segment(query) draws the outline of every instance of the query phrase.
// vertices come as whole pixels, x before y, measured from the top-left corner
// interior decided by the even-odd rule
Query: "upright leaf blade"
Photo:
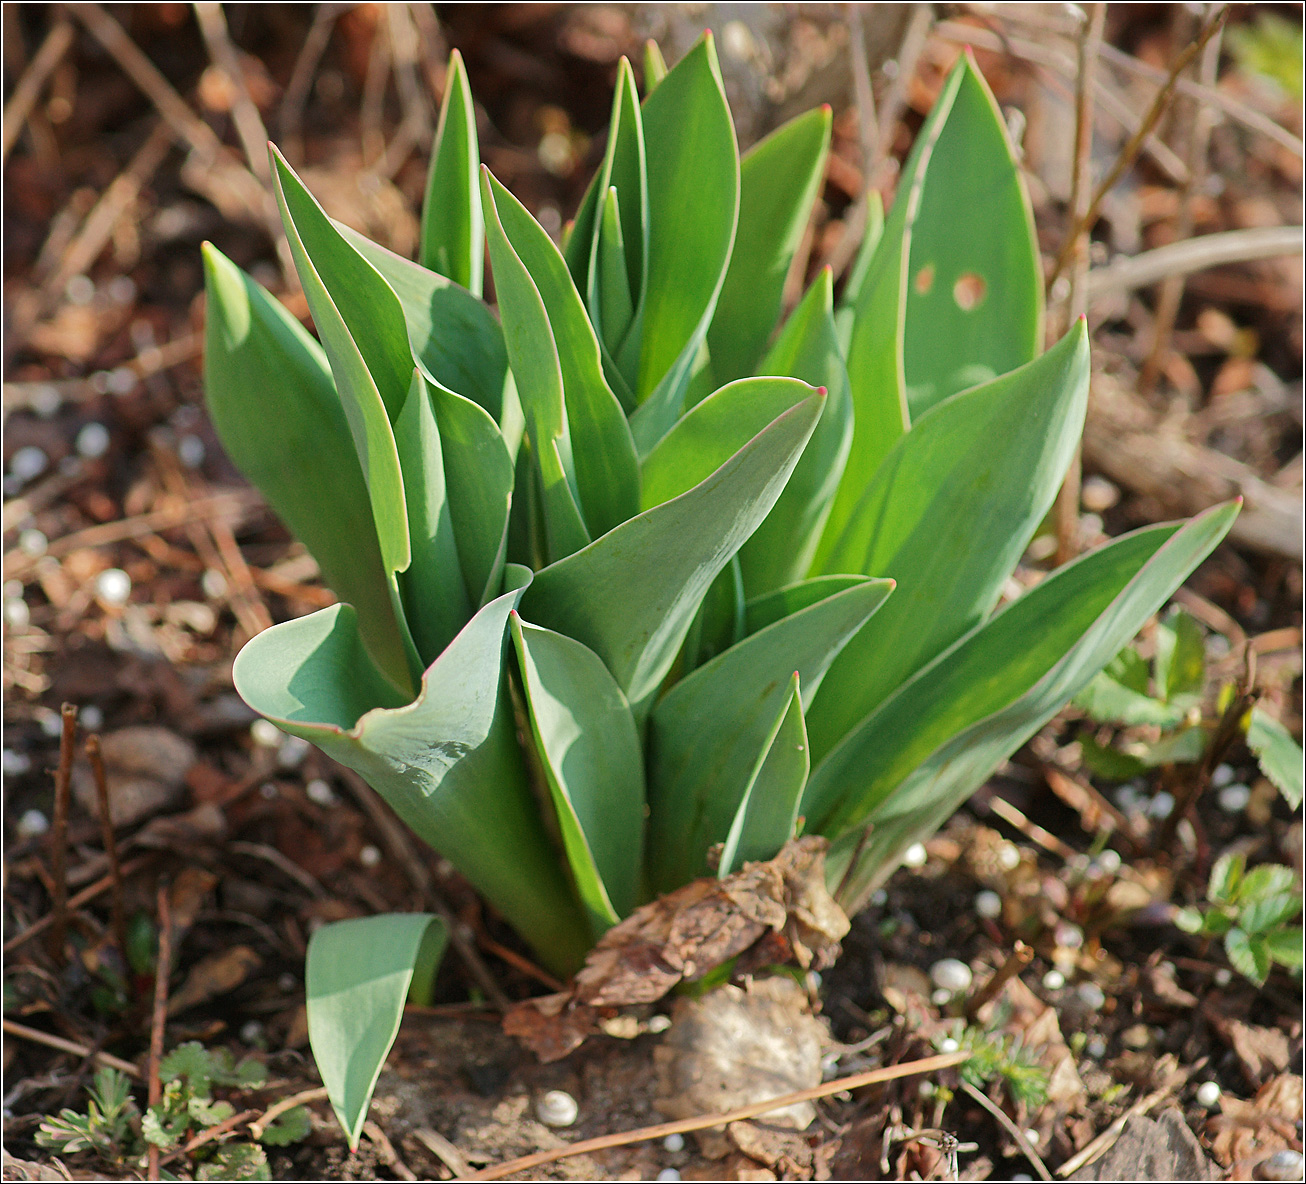
[[[210,413],[227,453],[316,560],[324,579],[341,600],[357,607],[364,644],[380,669],[399,687],[411,688],[404,647],[390,596],[368,492],[348,424],[323,351],[304,329],[261,287],[210,244],[203,247],[207,297],[205,331],[205,393]],[[333,474],[330,483],[319,480],[323,471]]]
[[[930,663],[858,725],[813,770],[802,806],[810,827],[834,838],[827,875],[838,884],[855,855],[858,863],[846,879],[846,900],[857,903],[891,872],[905,848],[942,823],[995,767],[1058,711],[1127,642],[1227,532],[1237,512],[1236,503],[1214,508],[1186,524],[1166,524],[1130,533],[1060,569]]]
[[[718,868],[718,878],[724,878],[746,861],[771,859],[795,833],[799,805],[809,770],[809,758],[798,677],[796,673],[790,682],[789,694],[753,769],[723,847]]]
[[[710,32],[666,76],[644,103],[643,121],[648,167],[648,270],[641,310],[625,348],[638,353],[635,393],[640,405],[631,421],[637,447],[644,456],[676,421],[693,362],[707,331],[728,264],[738,216],[739,172],[737,145]]]
[[[893,582],[861,578],[849,585],[825,584],[826,596],[763,627],[678,682],[655,706],[649,720],[650,883],[655,890],[666,891],[706,871],[707,848],[725,839],[744,795],[757,757],[785,706],[794,672],[798,674],[805,699],[810,702],[836,655],[886,600]]]
[[[728,268],[707,337],[716,383],[721,384],[757,373],[778,373],[768,369],[757,370],[780,315],[784,284],[807,225],[823,177],[832,123],[831,109],[825,105],[794,118],[753,147],[740,161],[740,200],[738,226]]]
[[[896,446],[867,491],[823,571],[892,575],[899,585],[891,604],[846,650],[831,673],[806,719],[815,755],[818,759],[902,682],[991,611],[1008,576],[1051,505],[1082,430],[1087,397],[1089,364],[1086,328],[1082,319],[1053,350],[1020,370],[956,396],[930,411]]]
[[[447,942],[447,930],[441,918],[426,914],[385,914],[336,922],[320,927],[310,938],[305,967],[306,1007],[310,1046],[333,1108],[353,1150],[357,1147],[379,1074],[397,1034],[404,1007],[419,966],[433,974]]]
[[[476,296],[481,296],[484,259],[484,228],[478,177],[480,163],[474,106],[463,60],[457,49],[452,51],[446,77],[446,87],[432,150],[422,213],[420,260],[425,267],[456,282]]]
[[[597,936],[636,907],[641,884],[644,819],[643,756],[627,700],[598,657],[577,640],[522,622],[514,613],[512,625],[533,736],[543,764],[573,878]]]
[[[484,606],[424,673],[418,698],[411,703],[388,687],[372,669],[359,643],[353,610],[342,605],[273,627],[252,640],[238,655],[232,672],[237,689],[251,706],[286,731],[310,741],[368,781],[418,836],[449,858],[476,889],[530,942],[541,962],[564,974],[576,969],[588,945],[589,928],[561,872],[525,778],[502,666],[508,615],[523,595],[520,586]],[[531,573],[516,568],[514,584]]]
[[[1255,755],[1265,775],[1280,791],[1291,808],[1296,810],[1303,800],[1303,756],[1301,748],[1279,721],[1259,706],[1251,709],[1246,729],[1247,746]]]
[[[679,497],[632,518],[581,551],[539,572],[523,603],[523,615],[534,622],[578,639],[599,655],[625,693],[639,721],[670,668],[705,591],[772,506],[796,462],[820,413],[820,398],[813,396],[785,412],[705,480]]]

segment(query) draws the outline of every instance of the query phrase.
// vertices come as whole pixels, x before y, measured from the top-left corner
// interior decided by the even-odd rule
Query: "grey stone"
[[[1101,1158],[1079,1170],[1068,1178],[1073,1181],[1204,1181],[1217,1179],[1211,1162],[1179,1111],[1171,1108],[1155,1119],[1140,1115],[1129,1118],[1116,1142]]]

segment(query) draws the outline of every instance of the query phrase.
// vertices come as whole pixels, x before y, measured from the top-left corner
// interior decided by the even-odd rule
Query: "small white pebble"
[[[278,977],[277,984],[279,990],[283,993],[287,994],[293,992],[297,987],[299,981],[293,973],[285,972]]]
[[[1036,1147],[1039,1141],[1039,1132],[1031,1128],[1025,1130],[1024,1133],[1027,1140]]]
[[[30,622],[30,609],[25,600],[20,597],[14,597],[5,599],[4,606],[4,621],[9,628],[15,630],[24,630]]]
[[[883,907],[888,902],[888,895],[886,890],[882,888],[874,891],[871,896],[870,903],[876,907]]]
[[[94,298],[95,294],[95,285],[89,277],[83,274],[78,274],[71,277],[67,282],[65,288],[65,295],[69,302],[76,305],[89,305]]]
[[[649,1033],[656,1034],[666,1031],[672,1026],[672,1019],[668,1016],[659,1014],[653,1016],[647,1021],[646,1028]]]
[[[43,449],[32,444],[15,450],[10,462],[10,474],[20,482],[30,481],[45,471],[49,463],[49,458]]]
[[[1120,491],[1113,483],[1098,475],[1091,475],[1084,479],[1081,489],[1081,503],[1086,510],[1099,514],[1111,508],[1119,501]]]
[[[1107,1046],[1105,1040],[1099,1036],[1092,1036],[1087,1042],[1085,1049],[1089,1056],[1099,1060],[1106,1056]]]
[[[664,1182],[673,1182],[682,1180],[680,1171],[675,1168],[666,1168],[659,1171],[656,1180]],[[674,1136],[668,1136],[669,1139]]]
[[[984,918],[995,920],[1001,917],[1003,912],[1003,901],[997,892],[986,890],[977,894],[974,899],[974,907],[977,914]]]
[[[1226,763],[1220,763],[1213,771],[1210,778],[1212,786],[1218,789],[1229,785],[1234,782],[1236,776],[1234,768]]]
[[[215,569],[209,568],[204,571],[200,582],[202,591],[208,599],[215,600],[223,598],[227,591],[227,581],[221,572]]]
[[[206,455],[205,445],[201,438],[193,434],[186,434],[178,441],[177,452],[182,464],[191,469],[195,469],[202,465]]]
[[[1227,968],[1217,968],[1213,976],[1213,980],[1216,985],[1220,987],[1227,987],[1232,980],[1232,972]]]
[[[328,782],[324,779],[316,778],[308,782],[305,789],[306,795],[312,802],[321,806],[329,806],[335,804],[336,800],[335,794]]]
[[[907,867],[916,868],[924,866],[928,860],[928,854],[923,844],[914,842],[904,853],[902,859],[902,864]]]
[[[85,729],[89,731],[95,731],[102,727],[104,720],[102,709],[94,705],[89,705],[81,709],[78,719]]]
[[[132,581],[126,572],[118,568],[108,568],[96,577],[95,586],[96,595],[103,604],[116,606],[125,604],[129,599],[132,588]]]
[[[672,1153],[679,1153],[684,1149],[685,1143],[683,1135],[679,1133],[673,1133],[665,1137],[663,1144],[665,1150]]]
[[[30,397],[30,405],[37,416],[43,419],[49,419],[56,415],[62,405],[62,397],[57,387],[47,384],[43,384],[35,389]]]
[[[60,713],[49,709],[41,709],[38,717],[41,730],[47,737],[54,738],[60,737],[62,733],[62,721]]]
[[[263,1040],[265,1033],[264,1025],[256,1020],[250,1020],[240,1028],[239,1035],[242,1042],[248,1045],[257,1045]]]
[[[937,988],[931,992],[931,1001],[935,1007],[944,1007],[953,999],[953,993],[944,988]]]
[[[946,958],[934,963],[930,968],[929,977],[936,987],[957,994],[966,990],[970,987],[973,978],[971,970],[964,962],[954,958]]]
[[[365,867],[369,868],[376,867],[381,861],[382,856],[378,848],[372,845],[367,845],[362,848],[359,853],[359,862]]]
[[[1096,857],[1096,864],[1101,871],[1108,875],[1113,875],[1119,871],[1122,863],[1121,856],[1114,849],[1106,848]]]
[[[1155,794],[1146,812],[1152,817],[1158,819],[1168,818],[1175,808],[1175,800],[1172,794],[1162,791]]]
[[[25,838],[32,838],[46,833],[50,827],[50,822],[44,813],[36,809],[28,809],[20,818],[17,825],[18,834]]]
[[[253,722],[250,727],[250,737],[257,746],[270,748],[279,747],[286,735],[267,719],[260,719]]]
[[[135,298],[137,290],[135,283],[129,276],[119,275],[110,280],[106,287],[107,295],[112,302],[119,305],[130,305]]]
[[[936,1087],[932,1081],[926,1080],[922,1080],[918,1086],[918,1094],[923,1098],[929,1098],[935,1095]]]
[[[939,1043],[939,1052],[943,1054],[949,1054],[959,1050],[960,1046],[958,1041],[952,1038],[946,1038]]]
[[[1057,945],[1066,949],[1081,949],[1084,942],[1084,932],[1078,925],[1064,921],[1059,921],[1055,929],[1055,940]]]
[[[104,424],[93,421],[84,425],[77,434],[75,448],[79,455],[88,459],[94,459],[104,456],[110,446],[111,438],[109,431]]]
[[[1250,801],[1251,793],[1250,787],[1241,783],[1232,783],[1219,790],[1217,797],[1217,802],[1221,810],[1230,814],[1237,814],[1244,810]]]
[[[133,392],[138,384],[138,378],[134,371],[127,367],[117,367],[108,374],[107,384],[109,393],[118,396],[124,396]]]
[[[279,766],[285,769],[293,769],[302,764],[309,751],[311,746],[309,742],[300,737],[288,736],[278,749],[277,760]]]
[[[268,801],[276,800],[279,796],[279,790],[275,784],[269,782],[261,785],[259,791],[262,798]]]
[[[537,1100],[535,1107],[537,1118],[548,1127],[566,1127],[574,1124],[579,1114],[579,1108],[575,1099],[567,1092],[560,1090],[549,1090]]]
[[[1256,1166],[1255,1173],[1258,1179],[1278,1181],[1300,1181],[1303,1176],[1303,1153],[1290,1149],[1284,1149],[1275,1152]]]
[[[5,776],[21,776],[31,771],[32,764],[31,759],[25,754],[17,752],[8,748],[3,749],[1,767]]]
[[[1053,969],[1047,972],[1043,977],[1042,984],[1047,991],[1058,991],[1064,988],[1065,984],[1065,977],[1059,970]]]
[[[1221,1087],[1215,1081],[1206,1081],[1199,1086],[1196,1092],[1196,1099],[1199,1105],[1207,1109],[1215,1109],[1219,1104],[1222,1093]]]
[[[997,855],[999,864],[1003,869],[1008,871],[1015,870],[1021,864],[1021,853],[1017,846],[1009,842],[1005,842],[998,848]]]
[[[1080,517],[1080,537],[1085,540],[1093,540],[1102,535],[1104,527],[1103,519],[1097,513],[1086,513]]]
[[[88,381],[92,391],[98,394],[106,394],[109,390],[109,371],[101,370],[93,373]]]
[[[1096,984],[1089,981],[1080,985],[1077,992],[1079,999],[1092,1010],[1098,1011],[1105,1005],[1106,999],[1105,992]]]
[[[44,554],[48,547],[48,539],[42,531],[34,528],[29,528],[21,531],[18,537],[18,546],[26,554],[33,557],[38,557]]]

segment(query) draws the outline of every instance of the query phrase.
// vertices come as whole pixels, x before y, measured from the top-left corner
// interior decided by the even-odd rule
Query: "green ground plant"
[[[1084,322],[1043,353],[1043,277],[1027,198],[999,110],[970,58],[957,62],[901,173],[888,217],[873,209],[865,244],[837,300],[830,272],[819,273],[782,324],[783,289],[824,175],[831,111],[802,114],[740,157],[710,35],[669,70],[651,50],[642,100],[630,65],[621,63],[604,160],[560,246],[479,162],[471,93],[458,55],[451,64],[425,201],[420,264],[398,257],[329,218],[274,148],[271,168],[284,226],[320,341],[218,251],[207,246],[206,394],[226,450],[313,555],[341,604],[258,635],[236,658],[235,684],[256,711],[363,775],[417,834],[446,856],[555,973],[571,973],[605,929],[657,895],[709,872],[709,852],[719,845],[718,876],[773,854],[797,831],[828,837],[827,875],[849,912],[1126,644],[1227,531],[1237,506],[1130,533],[1058,570],[1002,606],[1002,590],[1054,499],[1083,427],[1090,368]],[[355,1142],[404,999],[442,935],[434,918],[370,918],[315,934],[307,962],[313,1049],[343,1126]],[[487,248],[498,316],[480,297]]]

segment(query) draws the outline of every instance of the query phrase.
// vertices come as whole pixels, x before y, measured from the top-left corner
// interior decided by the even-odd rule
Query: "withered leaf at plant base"
[[[822,968],[833,963],[850,922],[826,889],[824,875],[825,839],[811,836],[790,841],[773,860],[751,863],[723,879],[701,878],[640,908],[605,934],[587,959],[569,992],[520,1002],[505,1015],[504,1030],[521,1039],[544,1061],[560,1059],[596,1030],[600,1010],[656,1002],[681,981],[693,981],[766,938],[781,934],[801,967]]]
[[[181,987],[168,1001],[168,1016],[175,1016],[190,1008],[233,990],[242,984],[263,963],[261,958],[250,946],[238,945],[203,959],[193,967]]]

